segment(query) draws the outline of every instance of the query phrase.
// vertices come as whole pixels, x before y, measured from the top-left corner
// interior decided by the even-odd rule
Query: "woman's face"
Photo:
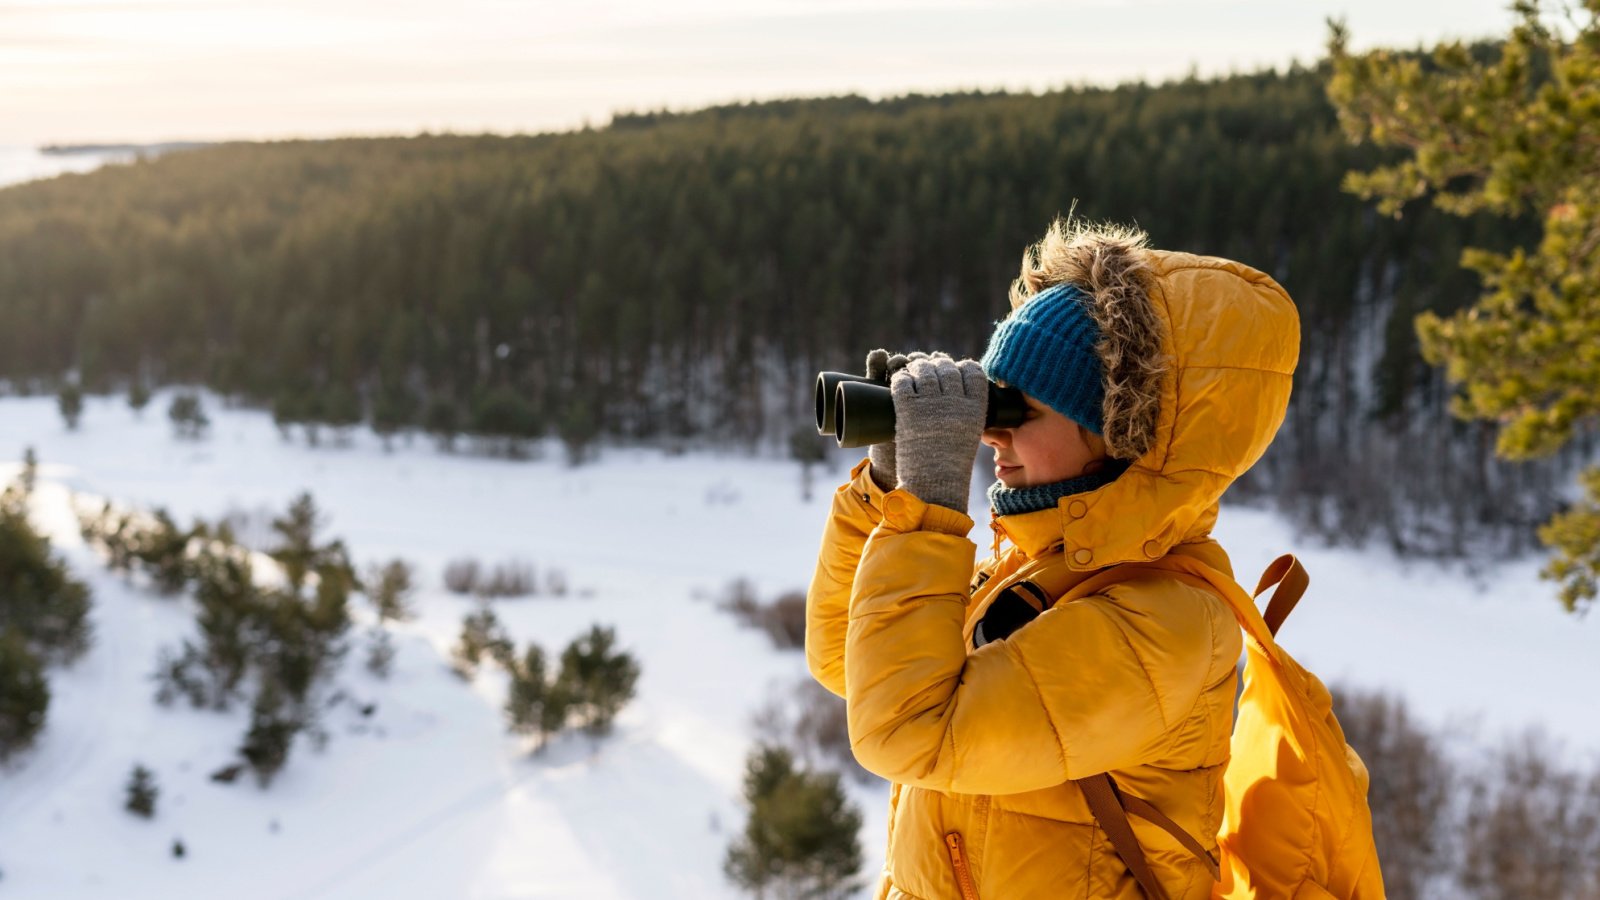
[[[1024,394],[1029,409],[1024,423],[1012,428],[990,428],[983,431],[982,442],[995,450],[995,477],[1009,488],[1019,488],[1055,483],[1094,471],[1104,464],[1106,454],[1103,440],[1060,413]]]

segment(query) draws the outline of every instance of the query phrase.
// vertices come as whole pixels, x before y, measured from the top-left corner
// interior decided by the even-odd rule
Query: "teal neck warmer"
[[[1098,489],[1115,480],[1131,465],[1128,460],[1111,459],[1098,471],[1055,483],[1014,489],[1006,487],[1002,482],[995,481],[988,490],[989,503],[997,516],[1004,516],[1032,512],[1055,507],[1061,498]]]

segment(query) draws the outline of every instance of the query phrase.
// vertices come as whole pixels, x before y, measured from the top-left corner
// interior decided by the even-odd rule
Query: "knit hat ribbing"
[[[1088,309],[1089,297],[1077,286],[1065,282],[1044,290],[1024,303],[997,325],[980,364],[991,381],[1002,381],[1017,388],[1098,435],[1103,434],[1104,379],[1102,361],[1094,348],[1100,339],[1099,330]]]

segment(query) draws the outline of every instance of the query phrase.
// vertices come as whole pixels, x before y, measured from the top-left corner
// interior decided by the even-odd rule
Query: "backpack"
[[[1127,821],[1132,814],[1163,828],[1213,872],[1213,898],[1275,898],[1365,900],[1385,897],[1366,796],[1369,780],[1366,767],[1347,743],[1331,708],[1331,697],[1325,686],[1277,644],[1275,634],[1310,582],[1305,569],[1293,555],[1280,556],[1263,573],[1254,596],[1277,585],[1265,614],[1233,579],[1176,548],[1167,557],[1149,562],[1115,565],[1065,590],[1055,589],[1068,573],[1063,565],[1026,567],[1017,578],[1059,604],[1088,596],[1149,570],[1157,570],[1215,594],[1231,608],[1244,631],[1246,652],[1230,757],[1224,776],[1225,808],[1218,839],[1221,860],[1215,859],[1192,837],[1146,801],[1121,791],[1107,773],[1077,780],[1098,823],[1148,896],[1166,900]]]

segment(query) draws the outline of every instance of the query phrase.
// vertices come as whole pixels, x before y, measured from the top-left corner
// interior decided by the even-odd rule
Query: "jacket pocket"
[[[951,832],[944,837],[948,848],[956,882],[961,893],[962,900],[980,900],[972,879],[964,849],[961,835],[956,832]]]

